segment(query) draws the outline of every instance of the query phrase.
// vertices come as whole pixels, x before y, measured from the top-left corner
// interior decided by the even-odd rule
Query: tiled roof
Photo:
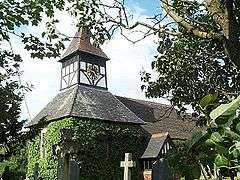
[[[145,150],[145,151],[141,157],[143,159],[153,158],[157,158],[159,155],[162,149],[164,144],[167,140],[168,136],[168,133],[160,133],[156,134],[153,134],[151,137],[150,141],[149,141],[146,149]]]
[[[78,85],[61,92],[32,120],[26,127],[30,127],[35,125],[39,123],[43,118],[46,121],[51,121],[59,119],[66,117],[79,117],[93,119],[122,123],[145,124],[145,122],[138,117],[131,111],[120,101],[113,95],[109,91],[85,86]]]
[[[120,101],[140,118],[144,121],[146,122],[146,124],[141,126],[145,129],[145,130],[152,134],[154,134],[162,132],[168,132],[173,139],[185,139],[190,137],[193,131],[196,127],[195,126],[195,122],[190,118],[181,118],[177,113],[175,109],[172,109],[172,106],[162,104],[154,102],[147,101],[129,98],[124,97],[116,96]]]
[[[95,88],[78,85],[61,92],[26,126],[29,127],[38,124],[43,118],[47,121],[57,120],[66,117],[82,117],[91,119],[95,119],[114,122],[142,124],[143,129],[152,134],[168,132],[172,139],[185,139],[190,137],[195,128],[195,122],[190,118],[183,119],[177,115],[176,110],[171,108],[171,106],[166,105],[154,102],[147,101],[123,97],[112,95],[109,91]]]
[[[101,48],[93,46],[90,41],[90,35],[89,31],[84,28],[82,28],[77,32],[76,33],[67,49],[63,55],[61,59],[62,60],[68,56],[78,51],[81,52],[89,53],[94,55],[99,56],[107,60],[109,59],[105,53],[101,50]]]

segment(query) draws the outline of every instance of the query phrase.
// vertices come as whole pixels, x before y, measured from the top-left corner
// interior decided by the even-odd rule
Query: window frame
[[[46,156],[46,137],[45,137],[47,132],[47,128],[43,128],[40,133],[40,158],[45,158]]]

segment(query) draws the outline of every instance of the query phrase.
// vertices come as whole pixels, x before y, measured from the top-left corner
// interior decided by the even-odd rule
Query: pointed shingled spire
[[[87,53],[102,57],[103,59],[104,57],[107,61],[109,59],[105,53],[103,52],[101,48],[93,46],[90,41],[90,31],[85,28],[80,28],[76,33],[70,44],[65,52],[62,57],[61,60],[65,59],[66,57],[78,51]]]

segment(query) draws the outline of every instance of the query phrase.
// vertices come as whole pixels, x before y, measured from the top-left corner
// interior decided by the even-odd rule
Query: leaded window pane
[[[106,82],[104,77],[98,82],[97,86],[102,87],[106,87]]]
[[[85,84],[89,84],[90,82],[89,81],[83,72],[80,72],[80,82]]]
[[[62,68],[62,76],[65,76],[65,68]]]
[[[78,68],[78,61],[75,61],[74,64],[74,70],[75,72]]]
[[[100,74],[103,74],[104,76],[105,72],[105,68],[101,66],[100,69]]]
[[[66,75],[70,74],[69,73],[69,66],[70,65],[66,66]]]
[[[74,63],[70,64],[70,73],[72,73],[74,71],[73,64]]]
[[[80,64],[80,69],[85,70],[86,70],[86,62],[81,61]]]

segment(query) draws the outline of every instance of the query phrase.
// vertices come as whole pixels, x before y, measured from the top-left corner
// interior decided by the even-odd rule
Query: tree
[[[21,180],[26,178],[27,164],[27,154],[26,148],[18,147],[14,156],[13,154],[9,159],[4,161],[0,163],[0,177],[4,179],[11,180]],[[11,177],[6,177],[9,176]]]
[[[222,43],[224,47],[226,55],[228,55],[232,62],[239,68],[240,64],[238,53],[240,46],[239,38],[240,34],[239,24],[240,10],[240,5],[239,1],[231,0],[227,1],[223,0],[204,0],[203,4],[199,4],[196,0],[189,4],[195,5],[199,11],[194,11],[190,17],[188,13],[185,14],[181,13],[179,8],[176,11],[174,8],[176,4],[179,7],[179,4],[183,6],[188,4],[189,2],[180,1],[176,1],[172,6],[169,0],[163,0],[163,7],[169,15],[176,22],[190,33],[197,37],[208,39],[216,40]],[[203,22],[197,20],[199,19],[194,17],[199,17],[198,12],[203,13],[203,14],[199,16],[206,16],[213,20],[214,23],[212,27]]]
[[[200,4],[195,1],[174,1],[171,7],[168,1],[163,1],[163,7],[172,19],[178,23],[177,30],[175,26],[171,28],[171,32],[177,33],[174,37],[169,33],[165,31],[160,33],[160,40],[158,49],[159,53],[152,65],[153,70],[157,71],[159,75],[157,79],[152,79],[149,73],[144,72],[142,79],[145,83],[143,86],[148,97],[157,97],[170,96],[173,104],[179,107],[180,110],[185,110],[184,105],[190,104],[197,111],[198,103],[203,96],[209,91],[215,90],[221,93],[225,91],[229,93],[237,93],[239,90],[239,81],[240,77],[239,70],[239,57],[235,57],[233,52],[229,55],[229,51],[236,51],[236,49],[228,50],[227,41],[234,41],[236,48],[239,48],[239,28],[239,21],[231,20],[239,17],[239,9],[237,4],[234,9],[228,9],[229,3],[236,4],[236,1],[204,1],[206,4]],[[225,27],[231,22],[235,30],[234,32]],[[229,20],[220,23],[219,14],[224,18]],[[232,16],[222,13],[225,11],[231,11]],[[234,33],[231,38],[225,34]],[[226,39],[221,41],[221,38]]]
[[[47,57],[55,57],[59,55],[59,50],[63,47],[62,42],[53,42],[57,38],[54,31],[51,27],[51,23],[47,23],[47,30],[41,35],[47,38],[42,42],[39,38],[29,34],[24,33],[23,28],[25,26],[38,26],[44,16],[52,17],[54,7],[60,7],[57,2],[51,3],[46,2],[24,1],[5,0],[0,2],[0,6],[1,10],[0,15],[0,84],[0,97],[1,101],[0,110],[0,134],[1,138],[0,143],[0,162],[4,161],[14,154],[18,148],[22,146],[26,136],[26,132],[22,131],[22,128],[25,121],[19,120],[20,112],[20,106],[26,92],[30,88],[27,86],[23,86],[19,78],[21,72],[19,67],[22,60],[21,56],[13,51],[11,41],[11,35],[19,37],[26,49],[30,51],[32,56],[40,58]]]
[[[194,110],[198,111],[199,103],[202,97],[210,91],[218,91],[221,95],[225,92],[231,93],[235,93],[239,92],[240,78],[240,74],[228,57],[224,54],[224,50],[221,44],[215,41],[203,39],[189,35],[182,35],[176,38],[170,40],[169,36],[162,35],[162,39],[159,44],[158,50],[160,54],[156,56],[156,60],[152,62],[152,67],[158,74],[158,78],[152,78],[150,73],[146,72],[142,72],[142,80],[144,84],[142,87],[148,97],[166,97],[170,99],[173,105],[178,106],[179,109],[183,111],[185,110],[184,106],[190,104]],[[226,99],[224,95],[221,96]]]
[[[208,124],[207,128],[203,130],[195,132],[191,138],[184,142],[169,154],[168,158],[171,166],[175,169],[176,172],[184,176],[189,176],[189,172],[196,177],[201,174],[197,172],[202,172],[205,178],[216,179],[221,179],[222,176],[227,177],[231,177],[232,180],[236,176],[239,171],[240,141],[240,118],[238,110],[240,107],[240,96],[232,100],[225,104],[219,102],[218,94],[209,94],[202,99],[200,104],[201,104],[202,111],[206,118],[207,118]],[[178,164],[184,165],[180,167]]]

